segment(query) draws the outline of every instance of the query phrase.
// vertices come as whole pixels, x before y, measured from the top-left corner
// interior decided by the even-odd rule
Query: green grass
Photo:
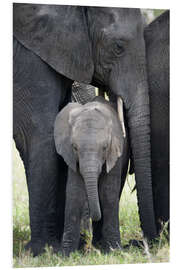
[[[75,252],[68,258],[64,258],[60,255],[51,254],[51,248],[46,248],[46,253],[40,256],[33,258],[32,255],[24,250],[24,245],[29,241],[30,237],[28,206],[28,195],[23,165],[21,161],[18,153],[15,148],[13,143],[13,266],[17,268],[24,267],[70,266],[79,265],[92,265],[115,264],[128,264],[137,263],[160,262],[169,262],[169,245],[163,233],[162,234],[159,243],[154,245],[149,254],[144,251],[134,247],[132,247],[127,251],[114,251],[107,255],[103,254],[92,246],[90,240],[84,252]],[[123,246],[127,244],[129,240],[135,238],[141,240],[141,232],[139,224],[136,196],[136,192],[130,193],[134,185],[134,181],[133,177],[129,177],[122,195],[122,198],[120,204],[120,213],[119,211],[121,239]]]

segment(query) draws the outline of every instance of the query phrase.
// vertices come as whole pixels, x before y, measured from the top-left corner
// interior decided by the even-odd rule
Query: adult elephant
[[[153,195],[155,215],[156,225],[158,234],[162,228],[162,222],[166,222],[169,221],[169,9],[162,14],[153,21],[153,22],[146,26],[144,32],[146,48],[147,68],[150,102],[150,115],[151,137],[152,168],[152,177]],[[93,87],[80,84],[79,86],[76,82],[76,90],[72,92],[76,94],[76,100],[81,103],[81,99],[88,101],[92,99],[95,91]],[[88,96],[83,97],[82,87],[87,87],[88,91]],[[131,174],[133,171],[133,166],[131,163]]]
[[[145,28],[145,37],[147,56],[147,67],[149,87],[151,119],[151,141],[152,163],[152,175],[153,193],[154,205],[156,224],[158,233],[162,227],[160,223],[169,221],[169,9],[160,16]]]
[[[34,255],[40,254],[46,242],[56,247],[63,231],[64,219],[64,193],[66,180],[67,168],[63,160],[59,159],[56,153],[53,138],[53,124],[58,111],[69,101],[71,93],[71,86],[74,80],[86,83],[90,83],[96,86],[108,88],[114,94],[122,99],[127,112],[128,124],[130,132],[130,138],[135,168],[139,209],[142,228],[145,236],[150,239],[156,237],[156,231],[154,217],[151,178],[151,165],[149,115],[149,101],[146,71],[145,48],[142,19],[140,9],[69,6],[22,4],[13,4],[14,40],[14,137],[25,166],[29,195],[29,201],[31,236],[31,240],[28,245]],[[57,215],[61,223],[57,225]]]

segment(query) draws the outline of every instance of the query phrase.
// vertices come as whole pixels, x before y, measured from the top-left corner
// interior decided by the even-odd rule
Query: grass
[[[18,154],[13,144],[13,267],[19,268],[32,267],[63,266],[86,265],[120,264],[144,263],[153,262],[169,262],[169,245],[163,233],[161,234],[159,243],[154,244],[152,249],[150,249],[150,254],[133,246],[127,251],[114,251],[107,255],[103,254],[98,250],[91,246],[90,240],[84,252],[75,252],[68,258],[64,258],[60,255],[51,254],[51,248],[46,247],[46,253],[40,256],[33,258],[32,255],[24,250],[24,245],[29,241],[30,237],[28,206],[28,195],[23,165]],[[142,239],[138,215],[136,196],[136,192],[130,193],[134,185],[134,181],[133,177],[129,177],[123,192],[120,204],[120,210],[119,214],[120,220],[120,228],[122,244],[123,246],[127,244],[129,240],[135,238],[140,240]]]

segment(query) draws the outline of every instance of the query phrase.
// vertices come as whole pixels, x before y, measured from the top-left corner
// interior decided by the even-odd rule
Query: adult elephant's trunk
[[[150,135],[150,119],[149,104],[148,89],[146,81],[138,84],[137,87],[136,95],[131,102],[125,104],[128,121],[129,132],[135,170],[135,174],[137,190],[138,202],[141,226],[145,236],[150,240],[157,236],[156,231],[154,212],[152,191],[151,170],[151,158]]]
[[[90,213],[90,217],[91,217],[93,221],[97,221],[101,219],[101,213],[99,201],[98,190],[98,174],[95,172],[86,172],[88,173],[83,173],[83,175],[85,183],[86,190],[87,192],[88,202]]]

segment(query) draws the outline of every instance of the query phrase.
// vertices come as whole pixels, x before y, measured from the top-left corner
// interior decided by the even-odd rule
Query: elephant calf
[[[93,223],[93,237],[97,233],[103,249],[108,252],[111,249],[120,248],[119,213],[119,198],[121,190],[122,181],[124,182],[128,163],[127,144],[123,136],[123,131],[116,112],[106,100],[100,97],[96,97],[93,101],[83,105],[75,103],[69,103],[57,116],[55,121],[54,134],[56,149],[58,153],[62,156],[69,167],[66,191],[65,224],[62,246],[63,252],[67,256],[78,248],[80,233],[80,223],[85,203],[88,202],[89,213]]]

